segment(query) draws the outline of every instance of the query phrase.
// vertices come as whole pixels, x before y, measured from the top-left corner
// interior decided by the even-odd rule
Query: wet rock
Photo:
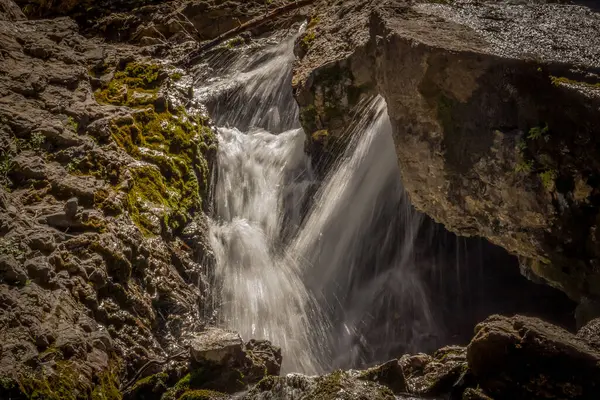
[[[52,277],[53,277],[54,273],[52,266],[48,262],[46,257],[38,257],[27,260],[24,265],[28,275],[32,280],[36,280],[42,282],[49,282]]]
[[[407,385],[403,370],[398,360],[392,360],[379,366],[371,368],[365,371],[360,375],[359,379],[363,379],[369,381],[381,384],[388,387],[394,394],[407,393]]]
[[[471,388],[467,388],[463,394],[462,399],[463,400],[494,400],[481,391],[483,390]]]
[[[414,206],[457,234],[483,237],[521,257],[524,271],[567,293],[573,300],[600,298],[599,272],[600,256],[597,231],[600,209],[591,199],[598,185],[587,177],[600,172],[597,151],[600,147],[595,127],[600,124],[600,95],[598,69],[600,65],[600,15],[584,6],[517,2],[469,1],[436,2],[422,1],[376,2],[356,0],[320,7],[313,24],[297,44],[302,59],[295,66],[293,85],[301,111],[301,122],[307,133],[308,149],[317,157],[328,154],[319,141],[334,147],[343,141],[353,108],[363,99],[379,94],[386,100],[403,181]]]
[[[392,400],[396,398],[390,389],[379,384],[363,379],[359,379],[358,374],[351,372],[337,371],[330,374],[321,376],[306,376],[298,374],[289,374],[284,377],[267,377],[257,384],[243,399],[248,400],[271,399],[288,399],[307,400],[312,399],[333,400],[337,399],[342,400],[360,399],[369,400]]]
[[[272,345],[268,340],[256,340],[252,339],[244,345],[244,351],[246,354],[246,358],[250,361],[250,365],[249,369],[254,369],[253,373],[257,376],[257,381],[261,379],[266,375],[279,375],[282,361],[282,356],[281,349]]]
[[[408,392],[423,396],[435,396],[452,392],[455,386],[460,386],[460,382],[463,375],[467,370],[466,349],[463,347],[451,346],[440,349],[432,356],[422,354],[418,354],[413,356],[407,355],[403,356],[399,361],[405,376],[407,384]]]
[[[242,353],[243,342],[240,336],[235,332],[214,328],[209,328],[205,331],[195,336],[190,342],[190,354],[193,361],[198,363],[209,362],[213,362],[221,365],[239,357]]]
[[[518,316],[512,318],[497,316],[492,316],[475,328],[476,334],[467,349],[468,366],[482,388],[493,397],[517,399],[545,398],[552,399],[594,399],[599,392],[600,370],[600,354],[585,341],[562,329],[533,318]]]
[[[70,198],[65,204],[64,211],[67,218],[75,218],[76,215],[78,210],[78,199],[76,198]]]

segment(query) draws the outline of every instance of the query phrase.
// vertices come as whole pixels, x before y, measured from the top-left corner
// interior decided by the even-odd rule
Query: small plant
[[[305,34],[301,40],[301,46],[305,52],[309,48],[316,38],[316,35],[314,31],[311,30]]]
[[[547,134],[549,130],[548,124],[544,124],[546,125],[542,128],[538,126],[538,127],[531,128],[528,135],[528,139],[532,140],[536,140],[541,138]]]
[[[9,184],[9,180],[8,175],[11,171],[14,165],[12,158],[8,155],[7,155],[0,157],[0,184],[4,185],[5,186]]]
[[[32,134],[30,140],[30,148],[35,150],[36,149],[40,149],[44,143],[45,141],[45,136],[41,133],[37,132]]]
[[[0,255],[11,255],[16,258],[18,258],[24,254],[24,251],[20,248],[19,244],[15,239],[11,238],[2,237],[0,240]]]
[[[528,162],[524,160],[516,164],[515,168],[515,172],[529,174],[533,169],[533,161],[529,160]]]
[[[522,139],[517,142],[516,147],[519,152],[522,153],[527,149],[527,144],[525,140]]]
[[[174,72],[171,76],[172,81],[176,82],[182,79],[183,75],[181,72]]]
[[[546,190],[551,191],[554,187],[557,174],[555,170],[548,170],[539,174],[542,184]]]
[[[79,124],[71,117],[68,117],[68,125],[76,132],[78,132],[79,128]]]

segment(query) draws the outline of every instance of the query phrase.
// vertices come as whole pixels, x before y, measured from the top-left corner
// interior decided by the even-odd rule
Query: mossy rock
[[[15,388],[13,383],[13,394],[12,398],[18,399],[20,398],[36,400],[78,400],[82,399],[101,400],[121,400],[121,395],[118,389],[118,379],[114,373],[114,369],[110,369],[97,376],[98,382],[93,385],[82,380],[77,364],[63,360],[56,362],[56,366],[53,370],[37,371],[32,371],[21,375],[18,380],[18,396],[14,398]]]
[[[124,394],[124,398],[130,400],[159,400],[163,394],[167,391],[168,387],[167,383],[169,378],[166,373],[160,373],[158,374],[152,375],[139,380]]]
[[[111,139],[128,154],[142,162],[129,169],[131,180],[128,186],[124,188],[127,197],[122,208],[128,212],[133,221],[144,235],[178,234],[198,211],[202,209],[202,198],[207,194],[209,186],[209,159],[214,159],[216,152],[216,138],[204,117],[190,115],[183,107],[173,111],[157,111],[154,102],[161,83],[167,75],[159,65],[139,63],[128,63],[123,70],[114,74],[114,78],[103,88],[96,91],[96,99],[101,103],[126,106],[135,110],[130,115],[120,116],[110,122]],[[106,204],[100,199],[99,205]]]
[[[246,388],[245,378],[243,373],[237,369],[227,366],[222,366],[209,364],[204,366],[198,367],[184,377],[172,388],[163,395],[162,400],[179,400],[185,394],[190,392],[219,393],[233,393],[238,392]]]
[[[219,392],[208,390],[191,390],[193,391],[188,391],[181,395],[178,400],[202,400],[223,399],[228,397],[224,394]]]

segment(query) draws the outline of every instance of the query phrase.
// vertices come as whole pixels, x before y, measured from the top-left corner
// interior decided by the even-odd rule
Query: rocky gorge
[[[5,399],[407,399],[597,399],[600,395],[600,272],[598,265],[598,157],[596,133],[600,130],[600,15],[592,5],[548,1],[372,1],[364,0],[299,2],[287,1],[86,1],[0,0],[0,338],[0,398]],[[223,258],[215,232],[229,227],[215,224],[217,181],[224,181],[218,152],[225,147],[224,124],[245,130],[255,125],[279,132],[301,124],[309,168],[315,170],[301,203],[308,204],[321,193],[316,188],[351,151],[359,115],[374,95],[384,100],[403,187],[411,204],[437,227],[463,236],[480,237],[518,257],[519,261],[505,266],[508,285],[496,288],[505,297],[526,296],[526,306],[488,308],[509,316],[489,315],[459,339],[441,338],[439,350],[402,346],[364,362],[329,364],[315,371],[285,368],[290,342],[303,342],[293,331],[283,340],[262,336],[249,326],[239,327],[244,339],[218,317],[231,301],[219,295]],[[214,82],[239,53],[246,64],[259,66],[268,57],[261,52],[296,32],[293,71],[282,73],[284,93],[257,98],[244,94],[248,112],[227,113],[238,90],[250,83],[248,76],[207,95],[199,83]],[[293,94],[300,108],[286,115],[275,106]],[[309,326],[310,313],[294,322],[293,307],[283,317],[290,327]],[[447,326],[466,312],[461,303],[443,315]],[[303,346],[313,346],[311,354],[327,353],[324,345],[309,334]],[[299,225],[311,220],[305,204],[298,213]],[[255,107],[269,118],[247,122]],[[406,314],[392,308],[394,318],[401,327]],[[269,318],[268,311],[259,307],[254,319]],[[266,70],[264,80],[278,81],[272,70]],[[242,257],[224,260],[245,265],[247,254]],[[248,186],[230,187],[248,197]],[[429,289],[450,292],[456,294],[441,283]],[[502,261],[491,261],[481,268],[492,270]],[[277,280],[269,289],[280,288],[289,281]],[[294,217],[285,215],[283,224],[294,225]],[[539,285],[517,279],[519,272]],[[567,318],[558,315],[576,306]],[[235,237],[230,249],[244,241]],[[241,34],[223,37],[238,28]],[[267,203],[268,193],[257,193]]]

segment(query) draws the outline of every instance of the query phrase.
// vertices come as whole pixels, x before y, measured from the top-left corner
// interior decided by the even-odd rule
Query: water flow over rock
[[[209,84],[197,90],[197,95],[208,107],[219,124],[219,147],[214,220],[211,224],[211,238],[216,257],[214,306],[222,324],[238,331],[245,337],[267,338],[284,349],[284,371],[318,373],[336,367],[351,367],[387,357],[395,345],[407,350],[416,338],[436,330],[423,286],[412,268],[412,249],[421,221],[404,199],[384,101],[379,98],[365,103],[359,113],[347,149],[317,190],[309,159],[304,152],[305,133],[298,127],[298,110],[290,89],[290,73],[293,60],[293,37],[263,49],[246,48],[216,55],[203,68],[213,76]],[[372,344],[385,343],[385,350]],[[388,317],[393,309],[397,318]],[[399,233],[403,244],[398,246]]]

